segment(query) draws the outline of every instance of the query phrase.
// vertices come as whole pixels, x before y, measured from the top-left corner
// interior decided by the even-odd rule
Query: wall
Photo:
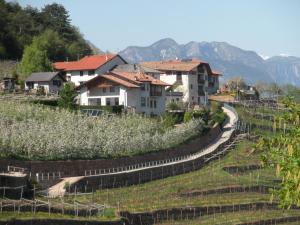
[[[77,220],[71,219],[73,220],[61,219],[28,219],[24,220],[14,219],[13,220],[5,221],[0,221],[0,225],[124,225],[128,224],[122,221],[106,221],[100,222],[102,221],[84,220]]]

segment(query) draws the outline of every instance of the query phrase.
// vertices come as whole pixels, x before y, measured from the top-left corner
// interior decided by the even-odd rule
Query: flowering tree
[[[279,190],[273,190],[273,194],[280,199],[280,207],[290,207],[294,204],[300,205],[300,135],[300,124],[299,120],[300,116],[300,106],[295,103],[290,98],[285,101],[285,103],[289,110],[284,116],[278,117],[274,123],[274,129],[279,126],[284,126],[285,129],[287,124],[291,124],[290,129],[287,131],[270,138],[261,138],[256,147],[263,152],[262,158],[265,165],[269,167],[276,168],[276,175],[282,179],[281,185]]]

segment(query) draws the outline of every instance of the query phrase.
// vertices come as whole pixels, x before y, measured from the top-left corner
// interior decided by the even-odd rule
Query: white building
[[[146,62],[142,62],[141,65],[150,68],[161,71],[160,80],[161,80],[172,85],[173,86],[169,87],[166,94],[167,102],[182,102],[186,103],[190,106],[197,105],[206,105],[208,101],[208,97],[209,77],[212,76],[212,71],[209,64],[205,62],[195,59],[188,60],[172,60],[166,61]],[[216,79],[210,79],[211,82],[217,82],[218,78]],[[212,86],[215,87],[215,83]]]
[[[132,72],[114,71],[96,77],[82,84],[78,88],[80,105],[99,105],[103,106],[108,105],[123,105],[126,110],[139,113],[143,113],[149,115],[159,115],[165,111],[165,87],[169,85],[142,72]]]
[[[108,72],[115,68],[117,65],[128,64],[121,56],[112,54],[104,54],[102,55],[98,55],[86,56],[78,61],[62,62],[57,62],[53,64],[53,65],[56,70],[65,71],[67,81],[73,82],[77,86],[100,75]]]
[[[25,90],[35,90],[35,91],[41,88],[42,88],[45,94],[58,94],[59,90],[63,88],[63,84],[65,81],[64,77],[62,76],[60,72],[38,72],[36,73],[32,73],[25,81]]]

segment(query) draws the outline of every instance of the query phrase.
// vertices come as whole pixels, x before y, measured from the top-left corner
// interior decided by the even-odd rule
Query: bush
[[[203,108],[205,109],[193,111],[193,118],[197,119],[201,118],[205,123],[206,124],[207,124],[210,118],[210,111],[211,110],[207,109]]]
[[[190,121],[193,117],[193,114],[192,113],[187,111],[186,113],[185,111],[184,118],[184,123],[186,123]]]
[[[171,103],[167,104],[166,109],[169,110],[179,110],[182,108],[175,102],[169,102]]]
[[[71,110],[75,109],[76,107],[76,100],[77,94],[75,90],[75,86],[71,83],[67,83],[63,86],[65,87],[59,92],[58,106]]]
[[[219,112],[214,113],[212,117],[212,119],[215,123],[222,124],[225,120],[227,116],[227,114],[222,111],[217,111]]]
[[[178,121],[178,116],[176,114],[165,112],[167,113],[164,113],[162,117],[160,118],[162,118],[162,122],[163,126],[164,129],[173,128],[174,126]]]

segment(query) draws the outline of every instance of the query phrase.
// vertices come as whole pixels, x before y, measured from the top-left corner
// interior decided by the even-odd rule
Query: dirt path
[[[48,189],[48,197],[53,198],[58,197],[63,197],[66,191],[65,189],[66,185],[70,185],[75,183],[82,179],[84,177],[80,176],[82,177],[70,177],[62,178],[62,181],[53,186]]]

